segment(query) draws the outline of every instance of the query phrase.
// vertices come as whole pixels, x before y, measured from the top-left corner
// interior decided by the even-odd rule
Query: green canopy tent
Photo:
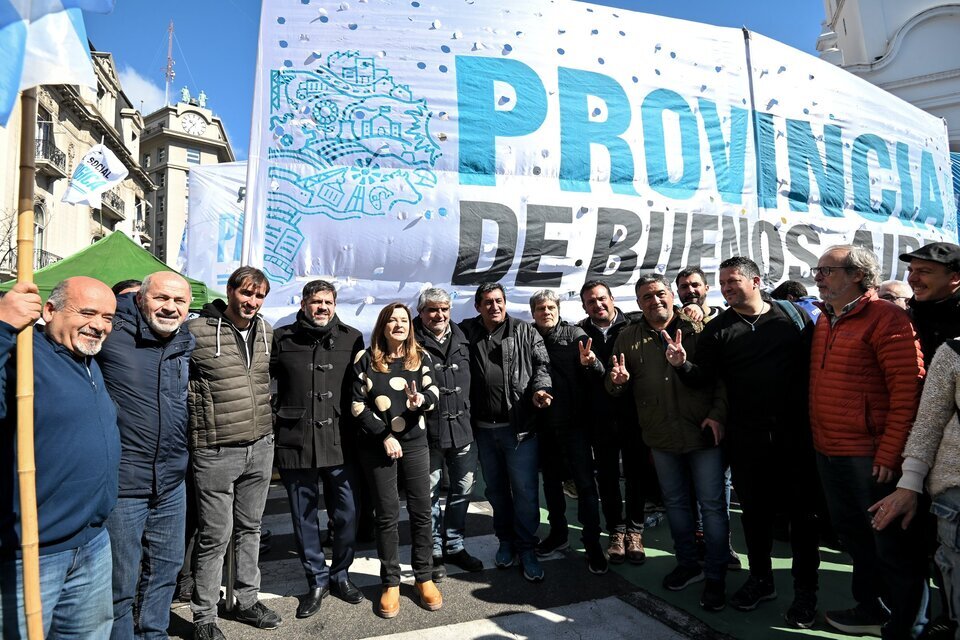
[[[84,275],[95,278],[112,287],[117,282],[128,279],[142,280],[146,275],[159,271],[175,271],[159,260],[121,232],[114,232],[90,246],[62,260],[34,272],[34,281],[39,289],[44,302],[56,284],[68,277]],[[223,294],[208,289],[205,283],[187,277],[192,293],[191,308],[198,308],[217,298],[226,298]],[[9,281],[0,285],[0,291],[8,291],[16,281]]]

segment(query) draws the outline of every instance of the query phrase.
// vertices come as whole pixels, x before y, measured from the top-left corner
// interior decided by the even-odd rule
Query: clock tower
[[[195,165],[215,164],[234,161],[235,157],[222,122],[207,105],[206,95],[202,91],[194,98],[185,86],[180,92],[180,100],[175,104],[166,106],[144,117],[144,129],[141,142],[141,165],[158,189],[150,195],[146,224],[152,241],[151,252],[171,267],[176,268],[183,234],[188,214],[190,174],[190,168]]]

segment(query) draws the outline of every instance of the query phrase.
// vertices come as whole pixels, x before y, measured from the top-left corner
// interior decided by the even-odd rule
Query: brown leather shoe
[[[619,564],[625,562],[625,549],[624,542],[625,534],[622,532],[618,532],[614,531],[610,536],[607,550],[610,562],[614,564]]]
[[[646,558],[641,536],[641,532],[628,532],[625,534],[626,548],[626,556],[629,561],[634,564],[640,564],[644,563]]]
[[[416,582],[416,588],[419,594],[421,606],[430,611],[434,611],[439,610],[442,606],[443,600],[440,592],[433,581]]]
[[[382,618],[393,618],[398,614],[400,605],[399,600],[400,589],[399,586],[385,586],[381,596],[378,613]]]

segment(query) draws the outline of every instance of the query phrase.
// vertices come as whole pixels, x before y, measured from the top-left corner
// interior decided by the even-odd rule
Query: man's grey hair
[[[671,285],[662,274],[655,272],[649,272],[651,273],[642,274],[639,278],[635,285],[635,293],[637,293],[641,287],[655,282],[663,285],[667,290],[671,290]]]
[[[422,291],[419,296],[417,306],[418,313],[431,304],[445,304],[449,306],[452,300],[450,294],[442,288],[435,287],[431,287]]]
[[[55,285],[46,302],[50,304],[55,311],[62,311],[66,304],[68,297],[67,292],[69,285],[68,280],[64,280]]]
[[[534,293],[531,297],[529,301],[531,312],[535,312],[536,306],[545,301],[552,301],[559,307],[560,300],[558,295],[553,291],[548,289],[544,289]]]
[[[144,277],[139,290],[136,294],[136,298],[138,302],[143,300],[150,290],[153,282],[157,276],[169,274],[179,276],[187,285],[187,295],[191,302],[192,300],[192,290],[190,290],[189,283],[186,279],[176,272],[170,271],[157,271]]]
[[[892,280],[894,279],[881,282],[878,288],[885,287],[896,290],[901,294],[906,294],[903,296],[908,298],[912,296],[912,289],[908,283],[900,280]]]
[[[829,247],[827,252],[838,250],[849,251],[844,261],[844,266],[859,270],[863,274],[863,278],[860,284],[861,291],[866,291],[872,288],[877,288],[880,283],[880,264],[875,254],[871,251],[862,247],[851,245],[837,245]]]

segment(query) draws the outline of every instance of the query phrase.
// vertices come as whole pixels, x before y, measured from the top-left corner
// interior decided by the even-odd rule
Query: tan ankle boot
[[[399,586],[384,586],[379,605],[379,615],[384,618],[393,618],[399,613]]]
[[[416,587],[419,594],[421,605],[426,609],[432,611],[439,610],[442,606],[443,600],[440,592],[433,581],[417,582]]]

